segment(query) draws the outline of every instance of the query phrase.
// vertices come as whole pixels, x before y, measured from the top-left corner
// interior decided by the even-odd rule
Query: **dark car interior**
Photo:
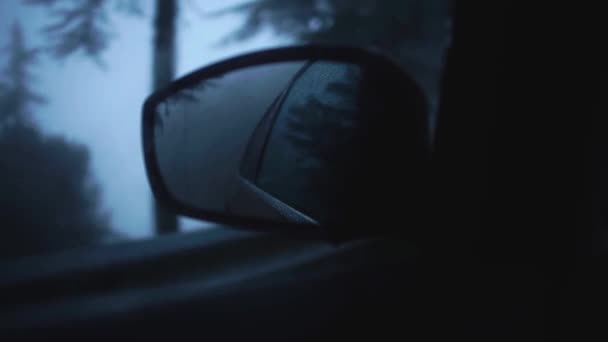
[[[242,340],[340,340],[354,337],[372,340],[559,341],[605,340],[605,318],[594,310],[605,311],[605,250],[589,247],[599,233],[594,230],[602,205],[592,206],[592,198],[598,202],[607,164],[600,148],[608,146],[601,124],[594,124],[594,135],[581,135],[585,119],[574,112],[600,113],[595,94],[586,93],[569,108],[576,92],[564,88],[576,83],[563,76],[561,93],[543,84],[558,72],[549,60],[553,53],[535,53],[550,44],[531,33],[526,22],[515,15],[528,10],[503,2],[483,5],[457,1],[454,6],[453,36],[446,63],[431,162],[429,196],[431,204],[424,217],[412,222],[390,209],[378,222],[393,222],[392,230],[405,233],[339,242],[296,238],[287,234],[250,232],[229,225],[232,247],[247,243],[250,250],[259,251],[253,260],[245,251],[227,265],[221,261],[227,250],[221,239],[192,234],[4,262],[0,263],[0,336],[4,342],[14,339],[103,338]],[[595,66],[590,60],[581,70]],[[569,115],[556,115],[559,107]],[[214,282],[205,280],[214,274]]]

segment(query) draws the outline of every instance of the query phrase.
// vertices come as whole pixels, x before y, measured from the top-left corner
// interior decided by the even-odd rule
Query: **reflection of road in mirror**
[[[167,185],[178,199],[208,210],[223,212],[228,198],[235,190],[239,165],[248,141],[256,126],[273,102],[286,87],[288,83],[298,70],[303,66],[304,62],[291,62],[264,65],[247,68],[227,73],[223,77],[212,79],[213,86],[185,90],[189,96],[175,97],[160,105],[159,109],[163,118],[162,130],[156,130],[156,142],[159,165]]]

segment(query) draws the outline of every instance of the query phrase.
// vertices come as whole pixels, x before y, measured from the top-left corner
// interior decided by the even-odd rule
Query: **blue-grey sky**
[[[64,136],[75,142],[85,144],[91,152],[92,175],[101,187],[103,207],[111,214],[113,226],[117,231],[131,237],[138,238],[151,236],[153,232],[149,186],[144,171],[140,140],[140,111],[143,100],[150,93],[152,25],[153,15],[152,1],[142,1],[147,6],[144,17],[140,18],[116,14],[111,17],[115,34],[109,48],[102,56],[107,69],[101,68],[93,61],[83,56],[72,56],[61,63],[46,57],[41,59],[35,70],[37,78],[34,88],[49,99],[49,103],[36,109],[36,118],[45,132]],[[179,2],[182,9],[179,22],[178,39],[178,75],[183,75],[201,66],[244,52],[289,44],[288,39],[277,37],[270,32],[264,32],[249,41],[220,47],[218,42],[242,23],[243,18],[239,15],[231,15],[217,18],[202,17],[200,12],[208,12],[243,2],[243,0],[184,0]],[[6,46],[10,26],[18,19],[23,25],[28,43],[33,46],[44,44],[44,36],[38,31],[50,21],[43,9],[24,6],[20,0],[1,0],[0,5],[0,46]],[[182,222],[186,229],[192,229],[198,225],[190,220]]]

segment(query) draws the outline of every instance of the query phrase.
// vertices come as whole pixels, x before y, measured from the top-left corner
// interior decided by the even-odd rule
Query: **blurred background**
[[[449,44],[449,2],[445,0],[168,0],[1,0],[0,5],[0,227],[0,259],[96,244],[153,237],[157,235],[214,228],[210,223],[174,217],[154,203],[145,173],[141,150],[140,121],[142,103],[152,91],[195,69],[238,54],[266,48],[303,43],[340,43],[374,47],[384,50],[402,64],[425,90],[433,114],[436,109],[439,82],[446,48]]]

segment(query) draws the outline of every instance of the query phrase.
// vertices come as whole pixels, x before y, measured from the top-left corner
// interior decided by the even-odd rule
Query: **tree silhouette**
[[[347,165],[346,159],[350,157],[348,152],[353,149],[352,143],[357,130],[359,118],[358,111],[352,106],[340,106],[325,102],[318,96],[310,95],[304,103],[290,107],[285,131],[286,139],[304,160],[308,160],[306,166],[310,173],[310,186],[314,193],[325,192],[339,179],[344,170],[339,170],[342,166]],[[335,95],[339,98],[341,103],[356,103],[356,92],[358,83],[356,74],[350,73],[348,81],[335,81],[327,85],[326,91]]]
[[[439,78],[443,66],[444,52],[450,40],[449,0],[289,0],[254,0],[210,14],[216,16],[238,13],[245,14],[247,18],[243,25],[223,40],[224,44],[249,39],[266,28],[270,28],[277,34],[294,38],[297,42],[312,43],[341,44],[345,43],[366,47],[372,47],[387,52],[403,65],[422,86],[432,106],[436,106],[439,89]]]
[[[358,92],[360,78],[359,67],[320,62],[311,64],[294,84],[283,103],[276,120],[266,154],[265,167],[258,180],[261,187],[286,203],[322,223],[326,222],[338,195],[345,186],[345,175],[352,173],[352,169],[357,167],[354,155],[356,150],[355,141],[360,132],[361,114],[357,108]],[[321,89],[309,89],[311,84],[324,87]]]
[[[295,0],[291,1],[273,0],[257,0],[238,5],[211,14],[220,15],[235,13],[243,13],[247,15],[247,19],[241,27],[225,39],[225,41],[237,41],[250,38],[267,26],[271,27],[277,34],[291,36],[300,41],[321,43],[342,42],[346,38],[349,43],[375,47],[395,52],[404,44],[417,40],[423,39],[427,23],[424,16],[444,9],[446,1],[390,0],[380,2],[373,0]]]
[[[354,148],[352,144],[352,137],[356,130],[354,122],[349,122],[355,113],[349,109],[341,109],[324,103],[311,96],[304,105],[291,108],[287,126],[286,138],[297,157],[293,162],[299,165],[300,170],[305,173],[306,181],[302,192],[297,193],[300,202],[305,203],[303,211],[321,222],[325,222],[328,214],[326,209],[331,207],[331,203],[335,203],[337,193],[346,174],[352,171],[352,152]]]
[[[32,127],[18,125],[4,130],[0,135],[0,187],[2,191],[0,195],[0,219],[2,223],[2,236],[0,240],[0,257],[4,258],[35,254],[95,244],[110,238],[114,235],[109,229],[108,216],[99,210],[98,189],[89,177],[89,154],[85,147],[68,142],[59,137],[45,138],[39,131]]]
[[[337,223],[359,217],[362,213],[381,212],[390,206],[384,200],[377,203],[376,199],[385,197],[381,193],[391,193],[402,198],[416,197],[418,186],[423,187],[422,182],[415,184],[424,170],[425,147],[428,142],[426,133],[420,129],[423,125],[421,113],[426,113],[426,103],[418,91],[408,91],[414,86],[389,70],[371,67],[366,68],[348,67],[342,75],[334,71],[342,69],[346,65],[322,61],[314,63],[300,75],[288,92],[277,115],[265,152],[264,162],[257,180],[259,186],[281,200],[322,223]]]
[[[0,85],[0,107],[2,110],[0,113],[0,127],[5,127],[17,124],[32,124],[31,117],[31,109],[33,105],[45,103],[45,99],[31,88],[29,83],[32,79],[31,68],[32,64],[35,63],[39,53],[39,50],[26,47],[21,27],[18,23],[15,23],[12,28],[9,45],[3,49],[9,54],[8,62],[2,73],[7,76],[8,80],[4,80]]]
[[[62,1],[54,0],[23,0],[24,4],[43,6],[47,7],[54,21],[43,29],[48,42],[45,48],[51,53],[53,57],[62,59],[82,51],[88,57],[93,58],[96,62],[101,63],[101,54],[108,48],[112,35],[111,24],[109,20],[110,12],[114,10],[131,15],[142,15],[143,11],[139,0],[125,0],[114,2],[115,7],[110,7],[110,2],[103,0]]]
[[[27,4],[47,7],[53,23],[45,28],[43,32],[50,42],[46,47],[56,58],[63,59],[84,50],[85,55],[102,64],[102,54],[108,47],[112,37],[112,26],[109,18],[112,11],[134,16],[140,16],[144,14],[142,2],[138,0],[82,0],[69,2],[54,0],[22,0]],[[153,26],[154,35],[153,48],[153,62],[152,89],[157,90],[163,88],[173,80],[175,76],[176,55],[176,24],[179,8],[176,0],[155,0],[155,16]],[[155,227],[156,232],[160,234],[177,232],[179,228],[177,217],[153,199]]]
[[[4,70],[0,95],[0,168],[0,221],[2,225],[0,244],[0,258],[7,258],[65,249],[96,243],[115,236],[109,228],[108,217],[99,209],[98,189],[89,176],[89,154],[84,146],[73,144],[60,137],[46,137],[36,128],[31,117],[34,105],[42,103],[43,98],[31,88],[32,69],[37,51],[27,47],[19,25],[14,24],[8,51],[8,62]]]

